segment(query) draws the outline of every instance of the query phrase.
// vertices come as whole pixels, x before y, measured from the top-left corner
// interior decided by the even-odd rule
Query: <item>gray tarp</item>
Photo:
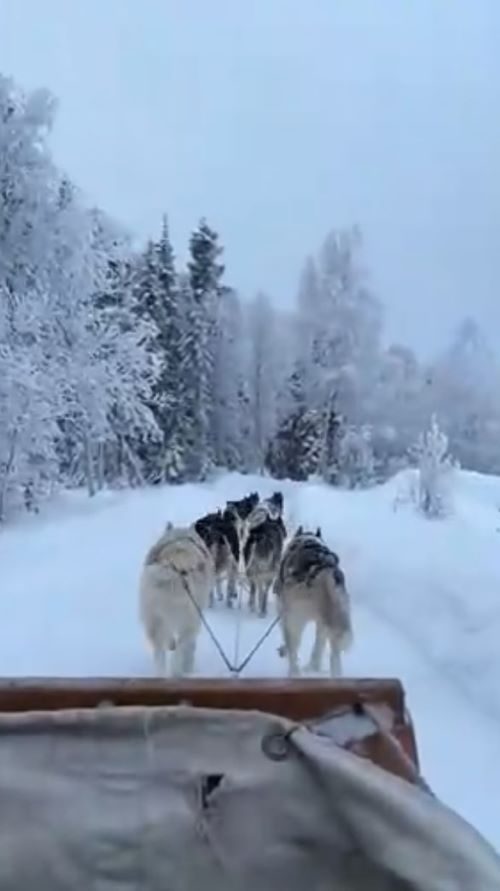
[[[471,828],[424,791],[337,747],[333,741],[280,719],[256,713],[208,711],[179,707],[146,709],[132,708],[0,715],[0,891],[109,891],[115,889],[145,891],[370,891],[500,891],[500,862],[495,852]]]

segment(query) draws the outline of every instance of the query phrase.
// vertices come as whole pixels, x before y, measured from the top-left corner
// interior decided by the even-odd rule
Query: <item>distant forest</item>
[[[205,479],[216,468],[268,473],[279,478],[306,479],[313,475],[339,486],[368,486],[383,480],[412,461],[414,445],[435,414],[448,439],[450,452],[465,468],[500,474],[500,374],[498,362],[474,318],[461,320],[453,340],[431,362],[423,364],[407,345],[384,343],[384,304],[371,290],[362,262],[363,238],[357,225],[331,229],[316,256],[305,259],[292,313],[278,312],[265,291],[245,301],[226,279],[222,238],[203,218],[191,234],[187,267],[180,267],[170,240],[167,215],[158,222],[158,235],[137,252],[125,230],[98,208],[86,206],[76,186],[54,163],[48,143],[54,115],[54,99],[44,90],[25,95],[8,77],[0,78],[0,522],[20,509],[33,510],[57,488],[86,486],[91,496],[104,486],[135,486]]]

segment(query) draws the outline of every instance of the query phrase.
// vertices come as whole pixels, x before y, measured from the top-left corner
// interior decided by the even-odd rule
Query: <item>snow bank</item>
[[[424,776],[444,800],[470,820],[499,848],[500,746],[500,480],[467,473],[458,474],[454,515],[445,520],[427,521],[410,506],[394,508],[395,497],[405,480],[401,477],[379,488],[361,492],[341,492],[317,483],[297,484],[234,474],[221,476],[210,483],[105,494],[90,501],[82,492],[62,495],[39,516],[18,523],[0,532],[2,620],[0,627],[0,673],[4,675],[151,675],[152,663],[137,617],[137,582],[144,553],[169,520],[183,524],[233,498],[257,488],[264,496],[279,488],[285,492],[288,525],[321,525],[325,537],[342,558],[353,600],[355,644],[345,661],[346,674],[401,677],[415,722]],[[244,602],[240,611],[219,606],[208,618],[232,661],[243,658],[266,629],[266,622],[249,615]],[[277,628],[244,671],[247,676],[283,675],[287,666],[276,654],[280,634]],[[207,634],[202,635],[196,659],[200,674],[219,675],[228,673]],[[304,663],[312,642],[312,628],[304,640]]]
[[[394,509],[395,497],[404,482],[400,476],[386,485],[368,492],[349,494],[304,487],[299,494],[301,515],[322,523],[324,533],[345,559],[353,597],[369,606],[406,636],[452,682],[473,698],[476,706],[500,719],[500,492],[500,479],[462,472],[457,475],[453,515],[446,520],[428,520],[417,514],[410,504]]]

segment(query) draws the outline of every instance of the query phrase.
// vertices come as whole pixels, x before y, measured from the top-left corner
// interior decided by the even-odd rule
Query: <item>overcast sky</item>
[[[47,86],[61,99],[53,146],[57,158],[89,196],[143,238],[158,231],[161,213],[168,210],[175,244],[181,255],[189,232],[203,213],[220,232],[226,248],[227,277],[247,296],[262,287],[282,306],[291,306],[303,257],[317,248],[331,226],[360,222],[374,286],[387,305],[390,334],[424,349],[434,348],[464,313],[474,311],[500,342],[499,246],[500,239],[500,0],[283,0],[0,0],[0,67],[26,87]]]

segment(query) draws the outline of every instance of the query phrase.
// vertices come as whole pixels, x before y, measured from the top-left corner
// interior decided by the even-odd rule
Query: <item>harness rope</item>
[[[237,606],[238,612],[235,637],[234,638],[234,644],[233,663],[236,667],[238,664],[241,630],[242,608],[242,597],[243,589],[241,573],[238,573],[238,595]]]
[[[239,663],[237,662],[239,645],[238,640],[238,650],[235,646],[234,663],[231,662],[217,636],[211,627],[204,614],[203,611],[193,596],[188,583],[185,573],[181,573],[182,580],[184,588],[204,627],[208,633],[211,639],[229,672],[233,675],[238,676],[246,667],[276,626],[279,620],[277,615],[244,659]],[[241,614],[241,601],[242,591],[240,586],[239,596],[238,609]],[[239,582],[244,581],[240,577]],[[239,617],[241,623],[241,615]]]

